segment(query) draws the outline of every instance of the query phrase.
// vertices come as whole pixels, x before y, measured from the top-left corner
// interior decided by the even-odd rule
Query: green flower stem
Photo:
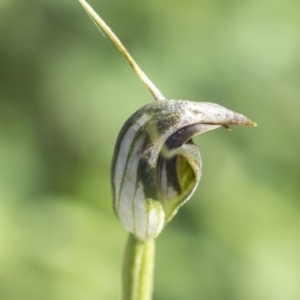
[[[122,278],[123,300],[152,300],[153,284],[153,273],[154,269],[155,249],[155,240],[153,239],[148,240],[144,241],[139,240],[131,234],[129,234],[125,250],[123,262]]]
[[[101,31],[103,30],[116,46],[118,49],[124,56],[133,69],[152,94],[155,100],[165,100],[166,98],[141,69],[134,60],[121,42],[111,29],[85,0],[79,0],[83,7],[94,22]]]

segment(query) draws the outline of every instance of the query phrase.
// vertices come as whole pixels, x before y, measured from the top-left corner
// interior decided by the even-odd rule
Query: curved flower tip
[[[201,178],[202,164],[199,149],[192,141],[192,137],[201,133],[215,129],[221,126],[228,127],[228,125],[257,126],[256,124],[244,116],[213,103],[195,102],[180,100],[164,100],[146,105],[133,114],[126,122],[120,132],[116,144],[113,159],[111,176],[112,184],[114,209],[124,228],[141,240],[145,240],[157,237],[167,222],[171,220],[178,210],[191,196],[195,190]]]

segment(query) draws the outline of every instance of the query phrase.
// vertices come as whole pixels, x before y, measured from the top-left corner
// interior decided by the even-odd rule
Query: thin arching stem
[[[164,96],[160,91],[152,82],[137,64],[128,52],[124,46],[118,38],[113,32],[110,28],[94,10],[85,0],[79,0],[83,7],[91,18],[100,29],[102,29],[113,42],[119,50],[124,56],[139,77],[150,91],[154,97],[155,100],[167,100]]]

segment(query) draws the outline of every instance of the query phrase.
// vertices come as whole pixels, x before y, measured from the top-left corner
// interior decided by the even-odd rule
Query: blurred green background
[[[203,175],[197,192],[157,239],[157,246],[154,299],[259,300],[300,300],[300,137],[300,2],[296,0],[222,0],[184,1],[92,0],[91,4],[113,29],[142,68],[168,98],[215,102],[246,115],[258,123],[258,128],[232,128],[232,132],[221,129],[201,135],[196,140],[202,153]],[[117,134],[125,120],[142,105],[152,101],[152,97],[122,57],[97,29],[77,1],[65,0],[0,0],[0,300],[73,300],[120,299],[120,271],[123,249],[127,235],[113,213],[110,189],[110,163]]]

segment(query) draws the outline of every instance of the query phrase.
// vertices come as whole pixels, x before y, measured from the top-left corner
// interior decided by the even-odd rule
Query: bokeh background
[[[197,192],[157,239],[157,245],[154,299],[259,300],[300,300],[300,140],[300,2],[296,0],[216,0],[188,1],[92,0],[91,4],[114,30],[143,69],[168,98],[215,102],[246,115],[258,123],[258,128],[232,128],[232,132],[221,129],[201,135],[196,140],[201,150],[203,162],[203,175]],[[97,29],[76,0],[0,0],[0,300],[73,300],[120,299],[120,271],[123,249],[127,235],[113,214],[110,190],[110,163],[117,134],[125,120],[136,110],[153,99],[122,57]]]

